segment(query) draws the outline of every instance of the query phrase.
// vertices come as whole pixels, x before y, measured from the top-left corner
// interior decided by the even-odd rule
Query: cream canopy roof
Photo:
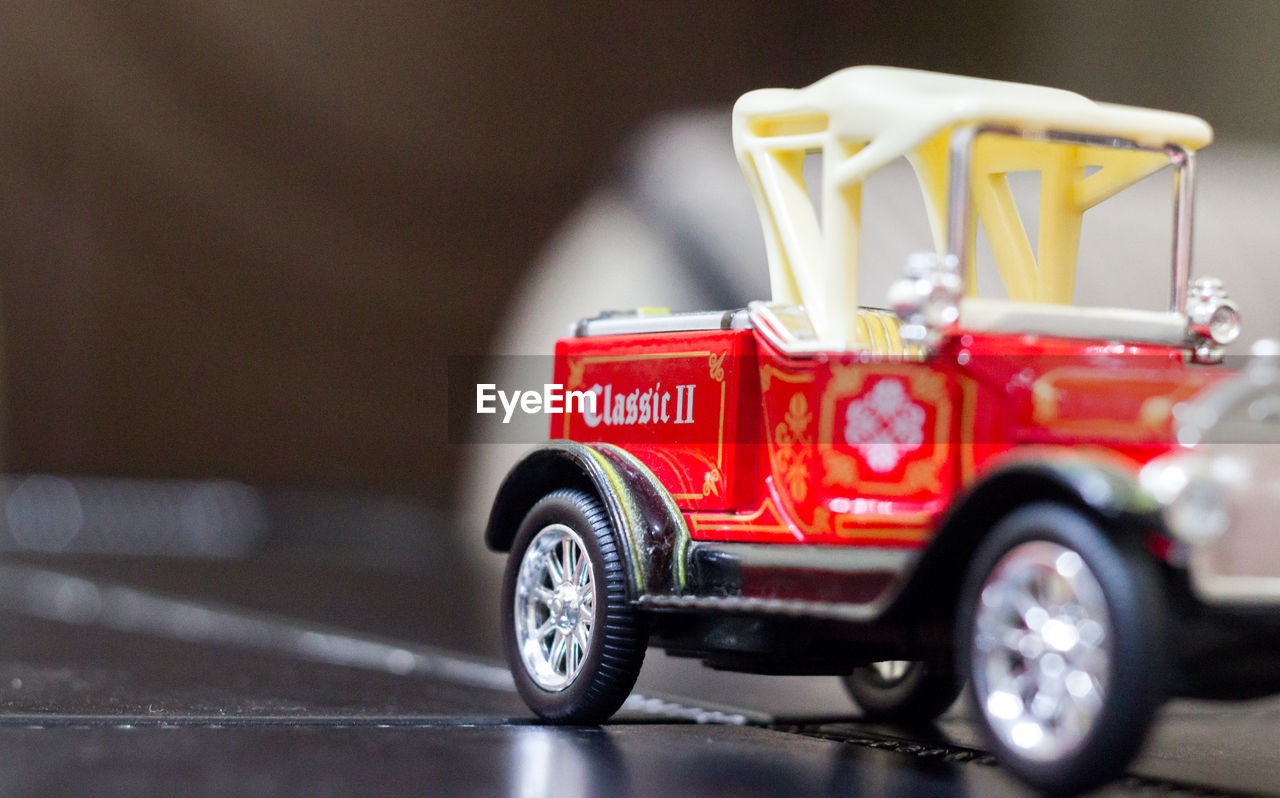
[[[957,123],[973,121],[1014,124],[1027,128],[1066,129],[1076,132],[1130,138],[1141,144],[1157,146],[1171,142],[1196,150],[1212,141],[1212,128],[1203,119],[1186,114],[1116,104],[1096,102],[1074,92],[1049,87],[891,67],[857,66],[838,71],[802,89],[763,89],[745,93],[734,106],[735,131],[740,120],[808,112],[830,114],[830,133],[843,138],[884,141],[884,146],[894,148],[900,154],[920,144],[932,134]]]
[[[1212,141],[1212,129],[1204,120],[1185,114],[1096,102],[1076,93],[1046,87],[888,67],[863,66],[844,69],[802,89],[763,89],[744,94],[733,108],[734,147],[755,197],[765,231],[774,301],[804,305],[819,338],[854,343],[861,206],[860,181],[901,156],[911,161],[924,191],[937,251],[944,252],[948,132],[969,123],[1006,126],[1028,134],[1053,130],[1107,139],[1122,139],[1157,150],[1171,144],[1192,151]],[[1047,256],[1042,248],[1043,275],[1037,273],[1034,255],[1015,239],[1022,230],[1017,218],[996,219],[978,209],[988,235],[1000,222],[1018,227],[1006,247],[1012,267],[1001,262],[1002,276],[1017,283],[1010,296],[1069,303],[1076,249],[1070,230],[1084,210],[1159,168],[1161,156],[1141,152],[1128,164],[1112,159],[1101,146],[1080,147],[1070,165],[1053,164],[1044,184],[1058,186],[1060,197],[1041,199],[1042,213],[1058,214],[1040,229],[1067,229],[1067,236],[1051,242],[1053,249]],[[1012,144],[984,159],[974,179],[984,181],[988,209],[1005,200],[990,192],[1008,191],[998,182],[1014,160],[1024,164],[1043,153]],[[822,152],[822,202],[815,212],[805,185],[804,154]],[[1108,166],[1109,173],[1084,185],[1084,164]]]

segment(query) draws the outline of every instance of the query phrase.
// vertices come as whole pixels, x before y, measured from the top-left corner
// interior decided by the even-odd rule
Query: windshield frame
[[[1165,154],[1174,169],[1172,272],[1169,312],[1184,314],[1191,275],[1191,261],[1194,194],[1194,153],[1181,145],[1169,142],[1159,146],[1142,144],[1132,139],[1054,129],[1034,130],[1004,124],[973,124],[956,129],[951,138],[948,155],[950,179],[948,189],[947,248],[963,281],[967,275],[970,257],[968,231],[973,218],[971,187],[973,150],[978,137],[985,134],[1012,136],[1029,140],[1085,145]]]

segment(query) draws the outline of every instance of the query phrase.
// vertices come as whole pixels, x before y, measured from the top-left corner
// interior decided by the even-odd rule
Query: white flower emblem
[[[911,401],[900,381],[882,378],[867,395],[850,403],[846,412],[845,441],[862,455],[869,467],[878,474],[893,470],[905,455],[920,448],[924,439],[925,409]]]

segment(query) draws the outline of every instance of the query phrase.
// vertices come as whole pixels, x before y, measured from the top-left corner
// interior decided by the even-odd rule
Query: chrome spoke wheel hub
[[[1103,589],[1081,556],[1069,548],[1044,540],[1015,545],[996,563],[983,586],[976,611],[971,652],[973,687],[979,706],[992,730],[1008,748],[1033,761],[1051,761],[1071,754],[1086,739],[1102,709],[1107,694],[1111,660],[1111,625]]]
[[[594,574],[584,543],[575,531],[563,524],[550,524],[537,533],[525,551],[516,580],[514,603],[515,637],[526,673],[541,689],[556,692],[569,688],[580,672],[589,649],[594,622]]]
[[[905,680],[911,673],[914,663],[910,661],[899,660],[873,662],[869,667],[882,686],[894,686]]]

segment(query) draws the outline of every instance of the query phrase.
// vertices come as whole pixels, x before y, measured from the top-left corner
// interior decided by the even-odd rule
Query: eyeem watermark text
[[[543,384],[541,392],[532,390],[520,390],[506,391],[498,389],[495,383],[479,383],[476,387],[476,414],[497,414],[499,403],[503,411],[503,423],[508,424],[517,408],[526,414],[549,413],[571,413],[578,412],[593,417],[596,413],[597,393],[592,391],[565,391],[562,385],[555,383]]]

